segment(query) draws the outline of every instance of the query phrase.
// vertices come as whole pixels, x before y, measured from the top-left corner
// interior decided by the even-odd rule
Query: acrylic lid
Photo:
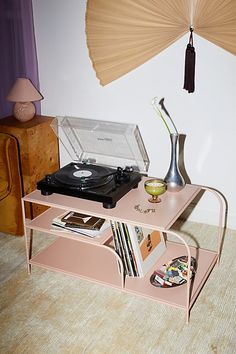
[[[147,172],[149,167],[149,159],[139,130],[138,126],[134,124],[130,124],[97,120],[75,117],[64,116],[55,118],[51,124],[52,128],[62,144],[71,157],[72,161],[85,162],[113,167],[133,167],[133,169],[142,173]]]

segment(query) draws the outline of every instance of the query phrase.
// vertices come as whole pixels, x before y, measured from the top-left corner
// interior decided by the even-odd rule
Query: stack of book
[[[114,245],[116,251],[122,260],[124,267],[125,274],[132,277],[144,277],[149,270],[154,266],[158,259],[166,250],[166,246],[164,238],[162,233],[158,231],[148,229],[137,226],[128,225],[124,223],[113,221],[111,221],[111,226],[113,235]]]
[[[81,234],[79,235],[91,237],[93,238],[99,236],[106,229],[110,226],[109,222],[102,218],[92,216],[80,213],[75,213],[77,212],[70,211],[56,217],[52,221],[52,228],[55,230],[68,231],[66,232]]]

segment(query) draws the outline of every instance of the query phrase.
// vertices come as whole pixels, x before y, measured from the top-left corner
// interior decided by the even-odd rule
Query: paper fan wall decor
[[[89,53],[95,71],[101,85],[105,85],[115,80],[141,65],[168,47],[184,35],[189,32],[191,25],[195,33],[212,42],[232,53],[236,55],[236,0],[118,0],[88,0],[86,12],[86,34]]]

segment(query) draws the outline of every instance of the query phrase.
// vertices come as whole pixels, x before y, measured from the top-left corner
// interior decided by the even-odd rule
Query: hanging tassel
[[[186,49],[185,56],[185,71],[184,82],[184,86],[183,88],[187,90],[190,93],[194,92],[195,88],[195,49],[193,46],[193,29],[194,28],[190,27],[190,35],[189,42]]]

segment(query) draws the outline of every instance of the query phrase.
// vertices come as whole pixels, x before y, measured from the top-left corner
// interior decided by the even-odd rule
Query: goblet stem
[[[149,200],[148,198],[149,202],[153,203],[157,203],[161,202],[161,198],[160,198],[156,195],[152,195],[152,196]]]

